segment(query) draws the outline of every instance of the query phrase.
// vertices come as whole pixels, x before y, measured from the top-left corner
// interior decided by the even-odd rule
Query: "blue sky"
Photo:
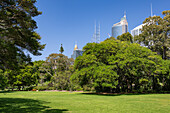
[[[124,11],[126,11],[127,19],[129,25],[128,27],[128,31],[132,30],[136,26],[141,24],[145,19],[151,15],[151,2],[152,4],[154,16],[155,15],[163,16],[160,13],[165,10],[170,10],[170,0],[37,0],[36,6],[37,6],[39,11],[42,11],[42,15],[38,16],[34,18],[36,20],[38,27],[36,30],[42,38],[40,42],[47,45],[42,52],[41,56],[31,56],[33,61],[38,60],[44,60],[52,53],[59,53],[59,49],[62,42],[64,49],[64,54],[70,58],[73,51],[76,40],[79,47],[77,48],[82,49],[86,44],[90,42],[94,32],[94,22],[100,22],[101,32],[100,31],[101,37],[101,41],[105,40],[108,36],[108,32],[111,36],[111,31],[112,25],[120,21],[124,14]]]

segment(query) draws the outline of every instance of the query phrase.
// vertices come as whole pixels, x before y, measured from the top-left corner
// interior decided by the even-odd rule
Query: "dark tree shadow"
[[[57,109],[50,109],[52,110],[47,110],[42,113],[63,113],[63,111],[69,111],[66,109],[59,109],[61,110]]]
[[[17,91],[0,91],[0,93],[5,93],[3,94],[8,93],[13,93]]]
[[[92,95],[105,96],[116,96],[129,95],[142,95],[155,94],[156,93],[80,93],[78,94],[83,95]],[[157,93],[156,94],[163,94],[161,93]]]
[[[47,103],[49,102],[40,101],[31,99],[14,98],[0,98],[0,113],[62,113],[64,111],[69,111],[66,109],[51,109],[50,107],[42,105],[42,104]]]

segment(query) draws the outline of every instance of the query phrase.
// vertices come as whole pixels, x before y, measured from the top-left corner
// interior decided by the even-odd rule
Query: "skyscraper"
[[[71,54],[71,58],[73,58],[75,60],[78,56],[82,56],[83,52],[83,50],[79,49],[78,48],[77,44],[75,44],[74,50],[72,56]]]
[[[133,37],[142,33],[141,32],[142,27],[146,24],[142,24],[138,26],[131,30],[131,34]]]
[[[142,33],[141,31],[143,26],[147,24],[145,23],[146,24],[141,24],[133,29],[131,31],[131,35],[134,36],[132,37],[137,36]],[[153,17],[152,7],[152,3],[151,6],[151,17]],[[155,16],[155,15],[154,14],[154,16]]]
[[[121,18],[121,21],[117,23],[112,26],[112,37],[117,38],[117,36],[124,34],[122,33],[127,33],[128,31],[128,23],[126,19],[126,15],[125,13],[123,18]]]

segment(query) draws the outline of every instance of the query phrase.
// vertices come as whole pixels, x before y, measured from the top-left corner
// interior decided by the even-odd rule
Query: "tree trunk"
[[[21,88],[19,85],[18,88],[19,92]]]
[[[14,91],[14,87],[12,85],[12,91]]]
[[[155,90],[155,78],[153,74],[153,90]]]
[[[162,58],[166,60],[166,48],[167,47],[163,46],[163,54]]]

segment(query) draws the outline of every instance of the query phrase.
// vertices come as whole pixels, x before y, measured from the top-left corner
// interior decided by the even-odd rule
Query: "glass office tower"
[[[125,14],[123,18],[121,18],[121,21],[117,23],[112,26],[112,37],[117,38],[117,36],[124,34],[122,33],[127,33],[128,31],[128,23],[126,19],[126,15]]]

